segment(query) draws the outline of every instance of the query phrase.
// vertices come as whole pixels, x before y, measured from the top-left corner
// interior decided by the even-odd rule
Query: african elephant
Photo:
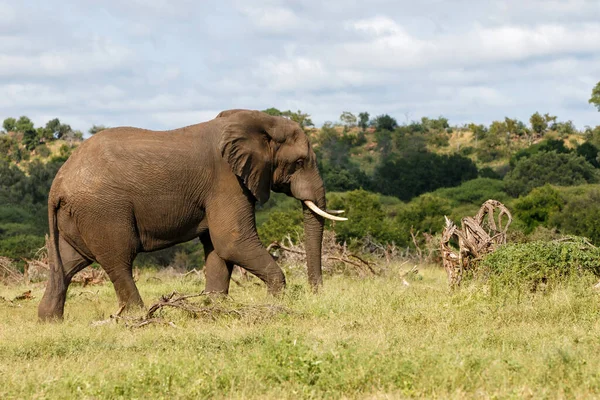
[[[306,135],[298,124],[288,119],[250,110],[230,110],[221,112],[214,120],[170,131],[152,131],[126,127],[108,129],[93,136],[78,147],[55,176],[49,195],[50,258],[51,272],[47,287],[38,309],[38,315],[41,320],[62,319],[67,290],[73,276],[94,261],[99,263],[111,278],[120,306],[144,306],[132,275],[132,264],[137,254],[161,249],[198,237],[204,246],[206,261],[206,292],[227,293],[233,265],[240,265],[265,282],[270,293],[278,293],[286,286],[283,272],[258,239],[255,223],[255,204],[267,202],[271,190],[285,193],[302,201],[307,253],[308,280],[314,289],[322,284],[321,252],[324,218],[344,220],[325,212],[325,189],[317,168],[316,158]]]

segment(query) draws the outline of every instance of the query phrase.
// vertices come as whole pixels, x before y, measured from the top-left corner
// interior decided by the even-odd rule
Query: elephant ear
[[[264,129],[257,123],[256,118],[252,118],[248,121],[244,121],[245,118],[239,118],[241,114],[248,114],[240,112],[224,125],[219,147],[222,155],[236,175],[241,178],[244,184],[250,191],[259,203],[263,204],[269,199],[271,186],[273,161],[270,143],[270,138]],[[222,113],[217,117],[229,117]],[[256,112],[247,112],[251,115]]]

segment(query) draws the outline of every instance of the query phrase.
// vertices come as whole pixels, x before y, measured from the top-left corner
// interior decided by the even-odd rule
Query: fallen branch
[[[325,264],[329,261],[336,261],[351,266],[362,275],[365,274],[380,275],[380,273],[373,268],[374,263],[370,262],[355,254],[348,252],[345,243],[341,245],[335,242],[335,237],[334,237],[327,241],[327,246],[324,242],[323,251],[323,259]],[[306,257],[306,253],[301,244],[294,248],[291,240],[288,235],[287,239],[290,244],[288,247],[276,241],[271,243],[267,248],[268,251],[279,250],[293,254],[300,255],[304,258]],[[351,258],[358,260],[356,261],[352,260]]]
[[[184,277],[186,277],[192,274],[196,274],[198,276],[202,277],[203,273],[195,268],[193,268],[193,269],[187,272],[182,275]]]
[[[33,292],[30,290],[28,290],[22,293],[23,294],[18,295],[11,300],[12,299],[6,299],[5,297],[1,296],[0,295],[0,300],[9,303],[14,306],[20,306],[14,303],[25,300],[31,300],[35,298],[31,293]]]
[[[92,323],[93,326],[98,326],[113,322],[123,322],[127,328],[138,328],[154,324],[168,325],[176,328],[177,326],[172,322],[156,316],[157,312],[164,308],[172,308],[182,310],[194,318],[208,318],[215,320],[220,316],[232,316],[238,318],[250,315],[251,311],[259,311],[260,314],[291,313],[292,311],[282,306],[272,305],[242,306],[236,309],[232,309],[224,307],[218,304],[207,305],[189,302],[189,299],[207,295],[203,292],[198,294],[184,295],[180,295],[176,292],[173,292],[168,295],[161,296],[158,302],[152,305],[144,316],[140,317],[121,316],[124,309],[123,306],[107,320],[97,321]]]
[[[0,281],[10,284],[19,283],[23,281],[23,275],[17,269],[12,259],[5,257],[0,257]]]

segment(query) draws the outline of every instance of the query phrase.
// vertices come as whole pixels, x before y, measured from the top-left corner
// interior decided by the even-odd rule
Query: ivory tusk
[[[326,213],[333,215],[337,215],[342,214],[346,211],[344,210],[326,210]]]
[[[348,220],[347,218],[339,217],[332,215],[331,215],[317,207],[313,202],[309,200],[305,200],[304,202],[312,211],[321,216],[328,219],[336,221],[344,221]]]

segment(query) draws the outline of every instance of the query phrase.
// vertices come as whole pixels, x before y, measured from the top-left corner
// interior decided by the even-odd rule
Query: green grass
[[[70,288],[65,319],[63,324],[37,324],[36,305],[42,294],[42,286],[0,287],[0,295],[10,299],[26,289],[33,289],[36,300],[20,302],[18,308],[0,301],[0,398],[265,398],[269,399],[324,398],[588,398],[600,396],[600,294],[582,285],[562,287],[545,294],[492,296],[486,286],[468,286],[454,292],[448,290],[443,270],[425,267],[409,287],[401,285],[398,265],[384,277],[361,279],[344,276],[326,277],[324,290],[316,296],[308,292],[303,275],[288,273],[288,290],[281,302],[266,295],[264,287],[252,283],[232,287],[231,298],[223,306],[232,308],[270,303],[282,305],[290,312],[249,312],[240,317],[227,316],[193,319],[178,310],[165,310],[162,315],[178,327],[155,325],[134,329],[115,323],[92,327],[91,322],[109,317],[117,309],[112,285]],[[168,278],[159,274],[160,281],[146,272],[137,282],[148,305],[173,289],[186,294],[202,291],[203,283],[190,278]]]

